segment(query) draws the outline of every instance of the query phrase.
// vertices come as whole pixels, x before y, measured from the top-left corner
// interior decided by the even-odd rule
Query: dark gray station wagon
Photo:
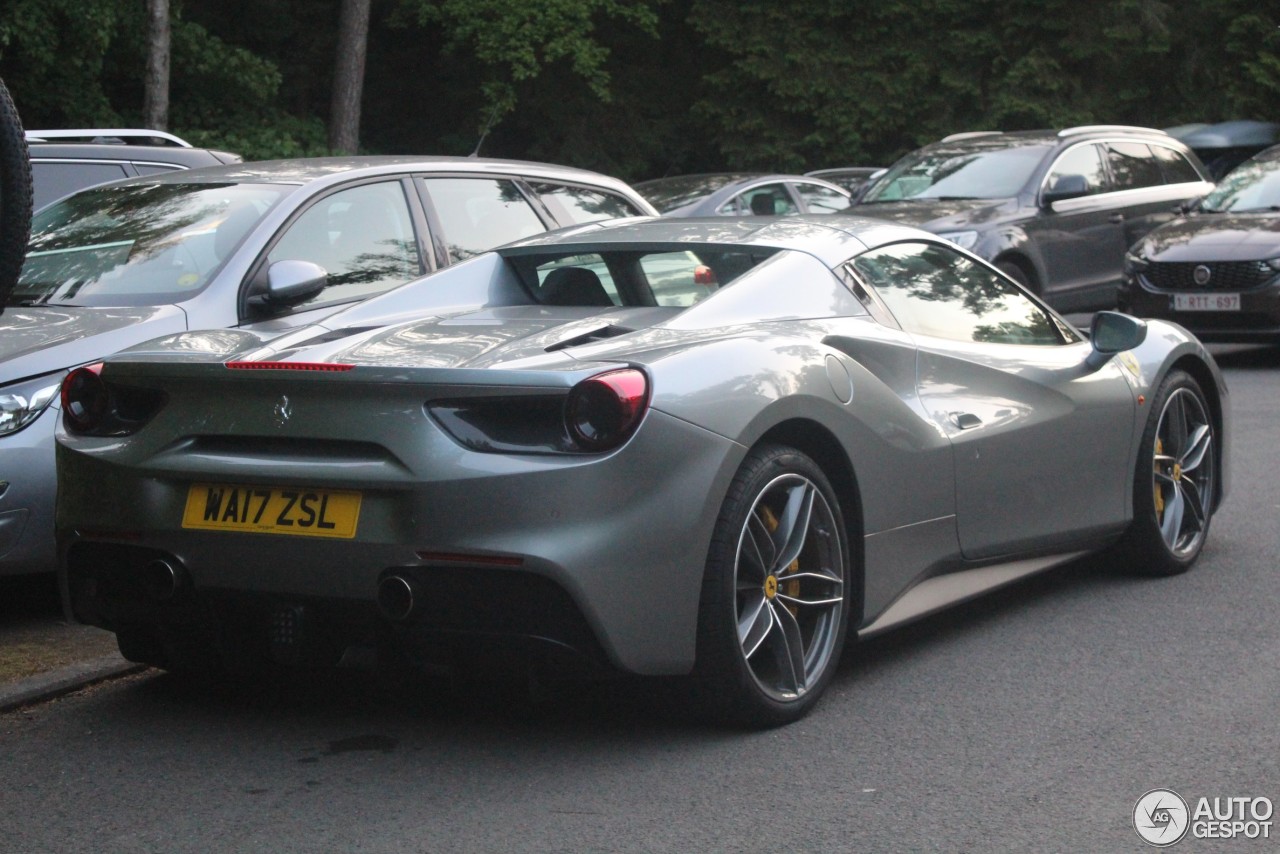
[[[35,215],[25,268],[0,317],[0,575],[53,569],[54,434],[59,412],[57,393],[66,371],[142,341],[193,329],[238,327],[273,334],[316,321],[338,309],[504,243],[567,225],[657,212],[625,183],[596,173],[536,163],[468,158],[376,157],[259,162],[159,174],[93,187],[56,202]]]
[[[978,132],[953,135],[903,157],[869,187],[851,212],[916,225],[947,238],[991,262],[1016,281],[1033,289],[1059,310],[1076,311],[1114,307],[1116,287],[1122,279],[1125,250],[1146,233],[1174,217],[1180,203],[1203,196],[1214,188],[1201,162],[1187,147],[1162,131],[1122,126],[1081,126],[1060,131]]]

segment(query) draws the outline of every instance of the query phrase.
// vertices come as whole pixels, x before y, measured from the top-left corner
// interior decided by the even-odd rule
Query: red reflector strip
[[[274,362],[228,362],[223,365],[229,369],[252,370],[283,370],[325,372],[345,372],[353,369],[355,365],[330,363]]]
[[[444,552],[418,551],[417,556],[421,559],[427,561],[466,563],[477,563],[498,566],[521,566],[524,558],[516,556],[502,556],[480,555]]]

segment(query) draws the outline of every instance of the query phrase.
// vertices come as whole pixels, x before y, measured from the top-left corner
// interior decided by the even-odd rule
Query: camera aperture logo
[[[1177,843],[1186,835],[1189,825],[1189,816],[1186,802],[1175,792],[1165,789],[1153,789],[1142,796],[1135,806],[1133,816],[1133,825],[1138,834],[1145,842],[1158,847],[1165,847]]]
[[[1169,789],[1153,789],[1142,796],[1134,806],[1133,825],[1142,840],[1156,847],[1172,846],[1189,834],[1194,839],[1269,839],[1274,811],[1272,802],[1267,797],[1201,797],[1197,799],[1195,809],[1191,809],[1181,796]]]

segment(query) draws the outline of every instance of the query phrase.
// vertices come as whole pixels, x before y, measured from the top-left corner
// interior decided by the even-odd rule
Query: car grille
[[[1142,274],[1151,287],[1161,290],[1218,290],[1241,291],[1261,287],[1277,275],[1277,271],[1261,260],[1242,262],[1198,262],[1152,263]],[[1203,285],[1197,284],[1194,278],[1194,270],[1202,265],[1210,270],[1210,279]]]

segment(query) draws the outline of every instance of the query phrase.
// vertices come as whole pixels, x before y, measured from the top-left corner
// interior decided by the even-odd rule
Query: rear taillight
[[[107,419],[111,410],[111,398],[110,393],[100,375],[103,367],[102,362],[74,369],[64,379],[61,390],[61,402],[64,422],[68,428],[76,432],[87,433],[93,431]]]
[[[61,399],[63,422],[69,432],[87,435],[106,436],[123,436],[138,431],[166,404],[167,396],[164,392],[138,387],[110,383],[102,378],[103,363],[98,363],[74,369],[64,379],[61,390]]]
[[[596,452],[607,451],[622,445],[634,432],[643,418],[648,404],[648,383],[646,375],[638,369],[623,369],[596,375],[580,382],[571,390],[565,405],[565,424],[570,438],[580,449]]]

